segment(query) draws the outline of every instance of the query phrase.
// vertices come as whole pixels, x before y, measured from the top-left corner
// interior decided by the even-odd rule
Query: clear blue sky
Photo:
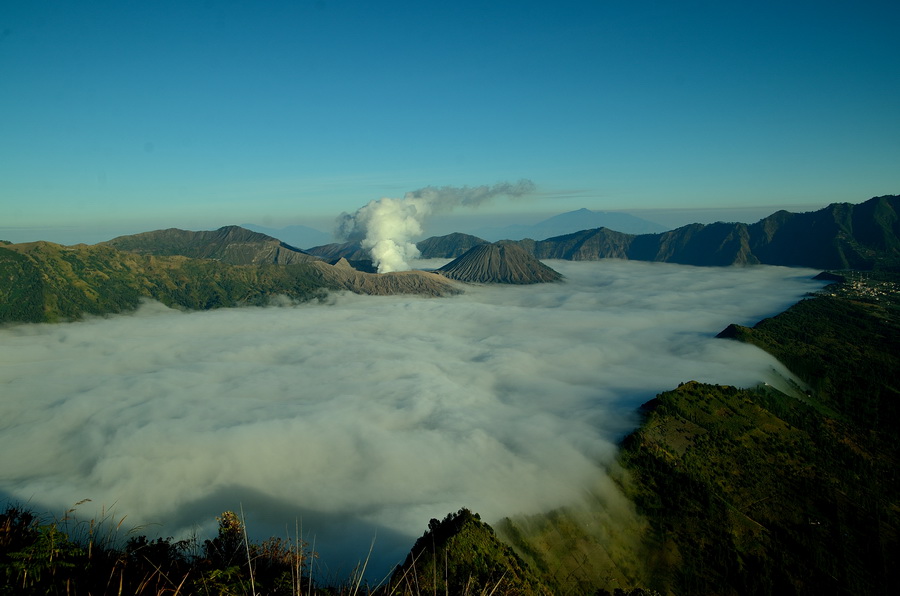
[[[16,235],[9,228],[102,227],[142,230],[168,226],[210,228],[229,223],[301,223],[353,210],[371,200],[430,185],[476,185],[529,178],[540,190],[530,201],[496,201],[483,212],[561,212],[582,207],[598,209],[745,207],[859,202],[875,195],[900,193],[900,5],[897,1],[659,2],[631,1],[459,2],[400,1],[204,2],[53,2],[5,0],[0,5],[0,238]]]

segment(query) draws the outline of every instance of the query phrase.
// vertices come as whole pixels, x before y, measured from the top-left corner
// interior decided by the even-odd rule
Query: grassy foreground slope
[[[803,301],[778,316],[761,322],[753,328],[731,327],[724,335],[753,343],[776,355],[809,385],[804,398],[788,397],[766,387],[747,390],[688,382],[648,403],[645,423],[625,441],[621,455],[623,487],[649,522],[647,574],[651,586],[673,594],[888,594],[897,583],[895,564],[900,558],[900,451],[898,444],[897,380],[900,376],[898,296],[884,276],[876,283],[840,286],[825,296]]]

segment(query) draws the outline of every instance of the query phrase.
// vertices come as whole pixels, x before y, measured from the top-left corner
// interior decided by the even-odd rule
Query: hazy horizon
[[[332,236],[332,242],[339,242],[332,235],[339,217],[336,213],[334,217],[287,217],[276,219],[265,217],[240,222],[222,219],[203,222],[156,219],[145,222],[107,227],[94,225],[80,226],[27,227],[20,228],[5,226],[0,221],[0,239],[16,243],[47,241],[65,245],[94,244],[120,236],[170,228],[180,228],[194,231],[213,230],[228,225],[257,225],[278,230],[297,225],[302,225]],[[752,224],[780,209],[796,212],[814,211],[823,208],[825,204],[812,203],[792,205],[762,205],[754,207],[684,208],[649,209],[643,208],[612,210],[594,209],[590,210],[630,214],[671,229],[694,223],[706,224],[722,221]],[[548,212],[512,212],[500,214],[483,214],[475,212],[436,215],[429,219],[421,237],[439,236],[457,232],[471,234],[483,228],[501,229],[511,225],[531,225],[570,211]],[[872,197],[843,201],[850,203],[860,203]]]
[[[334,294],[327,303],[182,313],[150,302],[135,313],[61,324],[25,324],[0,329],[0,382],[5,388],[0,404],[0,495],[60,514],[85,497],[93,500],[78,507],[87,516],[104,506],[162,536],[214,532],[214,515],[243,507],[253,533],[284,536],[299,518],[306,538],[316,536],[323,562],[346,571],[365,555],[374,534],[378,538],[375,564],[386,570],[400,559],[432,519],[467,506],[493,523],[499,516],[538,512],[578,502],[588,490],[605,490],[603,467],[615,455],[615,443],[637,424],[636,408],[659,392],[690,380],[744,386],[789,375],[773,358],[755,347],[713,337],[729,323],[749,324],[780,311],[823,283],[811,280],[814,270],[762,266],[717,268],[607,260],[596,262],[547,262],[566,276],[565,283],[528,286],[470,286],[462,296],[433,299],[410,296],[381,297]]]

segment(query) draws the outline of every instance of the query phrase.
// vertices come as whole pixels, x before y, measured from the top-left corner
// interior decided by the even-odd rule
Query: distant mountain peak
[[[476,230],[478,235],[491,240],[509,239],[514,240],[529,238],[539,240],[569,234],[588,229],[605,228],[623,233],[636,234],[657,233],[665,231],[666,227],[651,221],[622,212],[606,211],[595,211],[585,208],[556,215],[532,225],[513,225],[504,227]]]

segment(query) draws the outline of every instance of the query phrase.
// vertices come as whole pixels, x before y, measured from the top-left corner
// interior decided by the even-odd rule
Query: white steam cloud
[[[768,379],[779,364],[757,348],[713,336],[731,322],[748,324],[781,310],[821,284],[808,279],[815,272],[774,267],[710,268],[617,261],[581,263],[552,261],[567,282],[523,287],[470,287],[465,295],[447,298],[335,296],[332,305],[229,309],[184,314],[150,303],[133,315],[54,325],[23,325],[0,330],[0,496],[29,503],[37,509],[61,512],[87,497],[96,508],[113,506],[132,524],[161,524],[159,535],[183,535],[202,522],[201,532],[213,533],[214,515],[243,506],[251,531],[284,536],[299,516],[306,536],[314,534],[323,561],[348,569],[365,555],[374,533],[383,571],[399,561],[430,520],[466,505],[491,522],[504,515],[535,513],[577,501],[587,488],[603,485],[603,465],[615,455],[615,442],[635,425],[635,408],[658,393],[690,379],[747,386]]]
[[[528,179],[515,183],[502,182],[491,186],[463,187],[429,187],[409,192],[402,198],[383,198],[371,201],[353,214],[344,213],[338,218],[337,236],[345,240],[359,241],[362,247],[368,250],[379,273],[406,270],[410,268],[409,262],[420,255],[414,241],[423,234],[423,225],[426,218],[435,213],[446,213],[457,207],[476,207],[498,196],[520,197],[534,191],[535,185]]]

